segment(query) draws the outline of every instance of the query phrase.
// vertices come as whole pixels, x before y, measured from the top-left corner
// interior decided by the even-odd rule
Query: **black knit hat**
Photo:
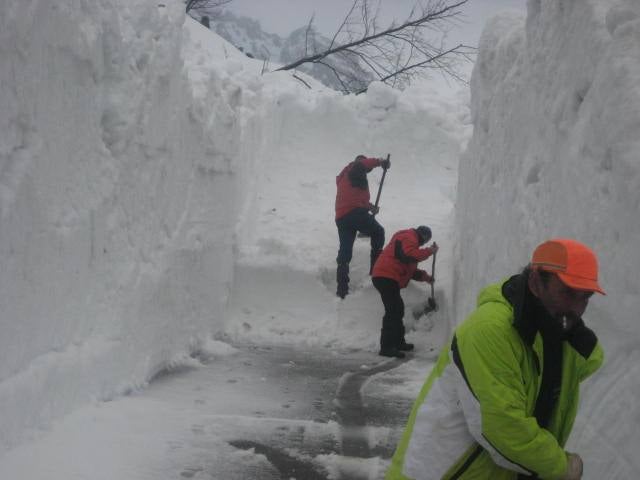
[[[430,228],[426,226],[421,225],[415,229],[419,236],[422,243],[425,243],[429,241],[432,237],[432,233]]]

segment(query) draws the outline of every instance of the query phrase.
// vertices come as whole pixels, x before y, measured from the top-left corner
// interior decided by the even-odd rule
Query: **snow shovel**
[[[383,172],[379,186],[374,206],[374,212],[377,210],[378,206],[382,188],[384,181],[388,168],[383,168]],[[370,236],[369,235],[363,232],[359,232],[358,237],[359,238],[367,238]],[[386,160],[389,161],[390,159],[390,154],[388,154]],[[376,213],[371,214],[375,217]]]
[[[431,294],[426,303],[424,302],[415,308],[414,307],[413,313],[414,319],[418,320],[422,315],[426,315],[434,311],[437,311],[438,307],[434,295],[434,284],[431,282],[430,287]],[[433,254],[432,269],[431,274],[432,278],[435,278],[435,269],[436,253]]]

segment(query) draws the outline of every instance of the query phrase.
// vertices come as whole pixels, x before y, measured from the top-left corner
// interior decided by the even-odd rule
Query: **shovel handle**
[[[431,275],[432,279],[435,279],[435,266],[436,256],[437,252],[434,252],[433,257],[432,264]],[[431,298],[434,299],[434,283],[433,281],[430,285],[431,291]]]
[[[388,168],[383,168],[383,172],[381,180],[379,186],[375,202],[374,207],[378,208],[381,193],[383,184],[384,184],[384,181]],[[386,160],[389,161],[390,159],[390,154],[388,154]],[[375,212],[374,215],[375,217]]]

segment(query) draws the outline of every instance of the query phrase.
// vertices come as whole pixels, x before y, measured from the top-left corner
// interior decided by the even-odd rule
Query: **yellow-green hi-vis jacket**
[[[455,331],[451,345],[445,347],[413,406],[407,425],[386,475],[385,480],[515,480],[519,474],[535,476],[541,479],[559,479],[566,473],[567,461],[563,447],[569,436],[576,414],[579,396],[579,383],[599,368],[603,360],[603,353],[594,333],[581,323],[574,337],[560,341],[562,358],[560,389],[546,428],[541,428],[533,415],[544,369],[543,340],[540,333],[529,325],[519,324],[525,316],[504,297],[505,286],[516,283],[520,274],[503,283],[487,286],[478,297],[478,307]],[[526,284],[525,279],[520,279],[520,284]]]

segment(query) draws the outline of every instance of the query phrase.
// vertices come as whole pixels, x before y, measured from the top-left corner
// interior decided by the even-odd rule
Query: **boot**
[[[398,348],[401,351],[410,351],[414,350],[414,344],[412,343],[407,343],[404,339]]]
[[[336,275],[337,285],[337,289],[336,293],[339,298],[344,299],[349,292],[349,264],[342,263],[344,264],[338,264],[337,269]]]
[[[379,356],[400,358],[404,358],[405,355],[396,345],[394,337],[393,332],[383,327],[381,330],[380,343],[380,347]]]
[[[405,358],[405,353],[404,353],[397,348],[392,347],[388,347],[386,348],[381,348],[379,352],[380,357],[381,356],[390,357],[401,358]]]
[[[398,346],[399,350],[404,351],[412,351],[414,348],[414,344],[410,343],[407,343],[405,339],[405,328],[404,323],[402,323],[397,334],[399,338]]]

